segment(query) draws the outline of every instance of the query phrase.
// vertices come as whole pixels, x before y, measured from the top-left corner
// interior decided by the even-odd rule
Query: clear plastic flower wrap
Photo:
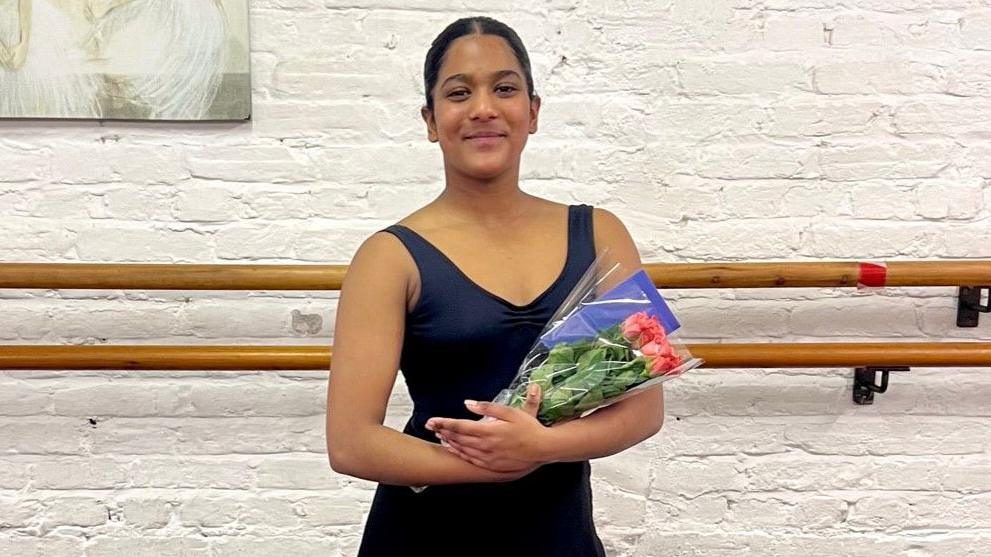
[[[522,363],[514,380],[496,396],[493,402],[522,408],[530,383],[539,383],[542,397],[537,419],[546,426],[582,416],[590,412],[643,392],[702,364],[674,336],[680,325],[644,269],[626,269],[622,263],[613,262],[608,249],[603,249],[598,255],[545,326]],[[428,486],[409,486],[418,494]],[[479,421],[487,422],[497,419],[484,415]]]
[[[644,269],[626,269],[623,264],[613,262],[605,249],[596,258],[545,327],[523,362],[514,381],[495,398],[495,402],[519,408],[523,406],[530,383],[540,384],[542,397],[537,420],[547,426],[574,418],[640,393],[703,363],[673,337],[680,325]],[[495,419],[485,416],[482,421]]]

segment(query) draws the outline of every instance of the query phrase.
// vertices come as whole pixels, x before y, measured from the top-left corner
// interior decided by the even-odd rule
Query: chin
[[[489,179],[497,177],[511,170],[511,166],[504,161],[488,161],[475,164],[465,164],[460,166],[460,171],[464,174],[479,179]]]
[[[486,180],[495,178],[509,171],[509,168],[504,166],[496,167],[487,167],[475,167],[467,169],[466,174],[478,179],[482,179]]]

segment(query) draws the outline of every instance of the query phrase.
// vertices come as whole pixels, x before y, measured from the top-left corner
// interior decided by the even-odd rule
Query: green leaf
[[[573,349],[574,359],[573,361],[577,361],[580,357],[590,350],[594,349],[597,345],[593,339],[586,339],[569,343]]]
[[[544,392],[549,388],[552,382],[553,370],[553,366],[545,363],[532,371],[529,377],[529,381],[539,384]]]
[[[593,388],[579,401],[576,403],[575,408],[577,412],[583,412],[598,407],[603,402],[603,394],[601,388]]]
[[[551,348],[545,362],[549,364],[574,362],[576,357],[574,349],[569,343],[560,343]]]
[[[648,377],[644,376],[645,362],[635,355],[621,332],[621,323],[600,332],[597,338],[567,343],[559,343],[552,348],[544,362],[530,373],[529,381],[539,383],[543,390],[543,398],[538,416],[541,422],[548,425],[576,416],[587,410],[599,407],[605,401],[622,394]],[[513,398],[521,407],[525,399],[525,390],[520,390]]]
[[[578,359],[577,364],[580,372],[589,369],[592,365],[604,360],[606,355],[606,348],[595,348],[583,353]]]

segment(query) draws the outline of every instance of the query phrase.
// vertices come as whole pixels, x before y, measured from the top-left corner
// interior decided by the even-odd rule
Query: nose
[[[482,119],[483,120],[489,120],[495,118],[497,114],[493,97],[491,93],[484,90],[482,90],[473,95],[471,100],[472,104],[470,114],[470,118],[474,120]]]

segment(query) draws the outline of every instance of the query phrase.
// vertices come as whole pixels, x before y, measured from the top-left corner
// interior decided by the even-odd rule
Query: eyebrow
[[[518,78],[522,79],[519,73],[510,69],[504,69],[492,73],[491,76],[496,79],[510,75],[514,75]],[[456,80],[465,82],[469,81],[467,74],[460,73],[458,74],[454,74],[445,79],[441,86],[446,85],[449,81]]]

